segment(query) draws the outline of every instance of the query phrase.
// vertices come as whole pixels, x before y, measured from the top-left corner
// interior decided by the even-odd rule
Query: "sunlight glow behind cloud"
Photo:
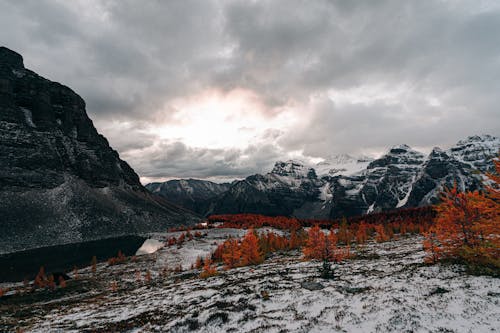
[[[263,136],[270,129],[286,131],[290,129],[298,120],[294,110],[290,109],[286,112],[273,112],[264,105],[257,94],[251,91],[242,89],[235,89],[228,92],[223,92],[214,89],[210,89],[193,96],[175,99],[168,106],[176,111],[167,124],[153,125],[150,129],[151,133],[156,133],[162,139],[177,140],[194,147],[203,147],[212,149],[238,147],[243,148]]]

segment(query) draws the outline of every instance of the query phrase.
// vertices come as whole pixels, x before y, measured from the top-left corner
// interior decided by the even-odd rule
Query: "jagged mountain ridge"
[[[228,190],[211,199],[211,205],[204,203],[203,208],[208,207],[204,214],[244,213],[256,213],[270,215],[286,215],[304,218],[336,218],[344,216],[352,216],[404,207],[415,207],[436,203],[440,192],[446,187],[451,187],[456,182],[461,190],[476,190],[482,187],[483,174],[493,170],[493,161],[500,148],[500,139],[489,135],[468,137],[447,150],[442,150],[436,147],[427,156],[404,144],[395,146],[378,159],[356,158],[346,155],[340,155],[332,161],[312,166],[297,160],[277,161],[272,171],[264,175],[257,174],[232,183]],[[348,164],[351,168],[341,168]]]
[[[198,213],[203,214],[209,209],[213,199],[225,192],[230,188],[230,183],[224,183],[221,184],[208,181],[193,179],[182,179],[180,180],[172,180],[162,183],[151,183],[146,185],[146,188],[153,193],[158,194],[169,199],[169,201],[173,203],[189,209]]]
[[[138,176],[128,164],[120,159],[118,153],[110,147],[107,140],[97,132],[86,112],[84,100],[69,88],[58,83],[50,81],[25,68],[22,56],[4,47],[0,47],[0,217],[0,229],[2,233],[0,240],[0,253],[44,246],[98,239],[120,235],[162,230],[173,225],[194,223],[197,219],[194,215],[149,192],[140,184]]]

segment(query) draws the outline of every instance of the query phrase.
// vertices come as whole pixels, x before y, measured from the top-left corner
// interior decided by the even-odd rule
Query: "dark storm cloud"
[[[100,130],[141,175],[149,177],[239,177],[251,173],[264,171],[288,152],[302,150],[305,156],[320,157],[339,152],[359,152],[382,151],[392,144],[406,143],[420,147],[447,146],[468,135],[480,133],[499,135],[500,47],[500,7],[496,1],[252,1],[100,1],[12,0],[0,2],[0,42],[23,54],[27,66],[42,75],[70,86],[86,99],[88,111]],[[170,104],[173,99],[194,95],[209,88],[224,90],[247,89],[258,95],[267,108],[265,112],[272,118],[287,110],[284,105],[292,105],[301,110],[302,122],[292,129],[271,129],[247,146],[222,149],[191,147],[180,141],[160,139],[153,133],[145,133],[148,124],[171,121],[177,110]],[[115,122],[126,123],[127,136],[122,135],[122,127],[113,128]]]

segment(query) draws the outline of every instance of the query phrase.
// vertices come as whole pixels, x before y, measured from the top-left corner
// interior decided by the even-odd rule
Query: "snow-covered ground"
[[[466,275],[456,266],[427,266],[422,263],[423,255],[420,237],[416,236],[382,244],[370,243],[358,256],[338,266],[335,279],[325,280],[318,277],[319,263],[302,261],[299,252],[275,255],[259,266],[239,268],[227,271],[220,269],[220,275],[206,279],[198,279],[198,271],[170,272],[167,276],[159,275],[165,266],[172,268],[180,263],[187,267],[196,257],[207,253],[228,234],[241,235],[244,231],[232,229],[211,229],[207,238],[188,242],[180,248],[174,247],[160,248],[157,253],[139,256],[136,261],[110,267],[103,264],[98,266],[97,277],[93,278],[88,270],[80,272],[80,280],[69,281],[67,289],[51,292],[39,292],[38,296],[18,296],[0,301],[0,327],[8,331],[21,326],[25,332],[56,332],[117,331],[146,332],[395,332],[497,332],[500,327],[500,279]],[[153,277],[152,283],[136,282],[136,270],[143,274],[149,268]],[[117,291],[110,290],[111,281],[116,281]]]

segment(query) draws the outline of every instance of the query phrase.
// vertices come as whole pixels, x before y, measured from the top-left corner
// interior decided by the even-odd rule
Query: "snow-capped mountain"
[[[299,160],[277,161],[270,173],[252,175],[240,181],[233,182],[226,191],[213,198],[210,205],[202,204],[208,209],[203,213],[257,213],[271,215],[291,215],[303,218],[333,218],[356,215],[405,207],[421,206],[436,203],[442,190],[456,183],[463,190],[473,190],[481,188],[484,173],[493,170],[493,161],[500,147],[500,139],[489,135],[473,136],[459,142],[448,150],[434,148],[428,156],[421,153],[404,144],[394,146],[385,154],[378,159],[360,158],[347,155],[335,155],[316,165],[309,165]]]
[[[405,145],[399,145],[393,147],[383,156],[369,163],[365,170],[353,176],[344,176],[334,177],[330,182],[331,191],[333,195],[332,199],[333,203],[330,216],[334,217],[348,215],[356,215],[395,208],[403,207],[406,203],[409,193],[423,162],[425,158],[423,154],[416,151]]]
[[[243,180],[234,182],[229,189],[216,200],[210,213],[221,212],[235,213],[240,212],[244,212],[277,215],[300,215],[296,210],[309,202],[313,202],[318,201],[321,186],[326,182],[318,178],[314,170],[299,161],[290,160],[285,162],[281,161],[276,162],[272,171],[264,175],[257,174],[250,176]]]

